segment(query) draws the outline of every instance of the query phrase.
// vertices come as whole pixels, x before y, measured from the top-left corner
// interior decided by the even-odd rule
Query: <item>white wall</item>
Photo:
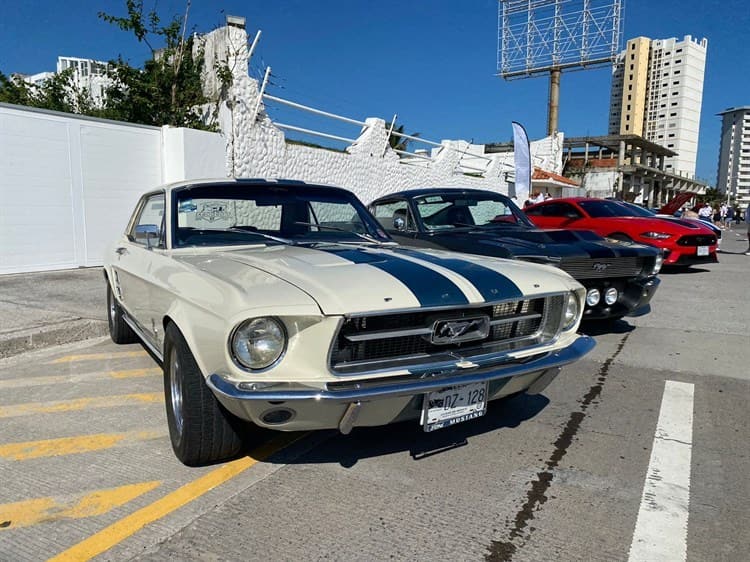
[[[341,152],[285,143],[285,134],[269,118],[261,101],[258,82],[248,76],[247,36],[244,30],[236,28],[221,28],[200,38],[207,57],[212,63],[206,65],[205,92],[208,96],[216,95],[218,82],[214,70],[225,62],[232,71],[233,83],[229,91],[229,101],[219,107],[219,124],[227,139],[227,174],[238,177],[277,177],[340,186],[352,191],[366,203],[382,195],[409,188],[437,186],[485,188],[508,194],[509,181],[513,181],[513,153],[483,155],[484,146],[470,145],[464,141],[441,141],[443,147],[431,149],[432,162],[414,159],[407,163],[390,149],[384,119],[366,118],[367,125],[353,144]],[[562,167],[562,134],[531,143],[531,153],[534,164],[560,174]],[[463,173],[476,171],[466,166],[485,168],[481,178]]]
[[[224,140],[216,133],[178,129],[150,127],[78,117],[65,114],[0,104],[0,245],[0,274],[100,265],[107,245],[121,234],[140,195],[167,181],[224,176]]]

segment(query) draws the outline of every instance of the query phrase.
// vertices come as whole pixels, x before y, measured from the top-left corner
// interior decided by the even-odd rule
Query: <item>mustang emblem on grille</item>
[[[602,272],[606,271],[609,266],[609,264],[605,263],[601,263],[597,262],[592,265],[593,270],[598,272]]]
[[[431,341],[434,344],[442,345],[482,339],[486,338],[489,334],[490,326],[489,318],[485,315],[480,317],[456,319],[452,320],[439,320],[434,323],[432,332]]]

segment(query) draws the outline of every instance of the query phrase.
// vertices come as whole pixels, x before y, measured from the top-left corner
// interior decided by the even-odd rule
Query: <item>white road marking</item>
[[[662,402],[641,502],[629,555],[629,561],[686,561],[692,438],[694,384],[666,381]]]

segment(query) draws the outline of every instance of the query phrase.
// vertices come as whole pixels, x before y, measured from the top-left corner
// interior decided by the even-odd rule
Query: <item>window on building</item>
[[[667,148],[674,148],[674,143],[669,143],[668,145],[667,143]]]
[[[673,97],[674,96],[679,94],[679,92],[677,91],[673,92],[672,93]]]
[[[662,134],[660,135],[658,135],[658,139],[663,139],[664,137],[664,135]]]
[[[625,130],[628,131],[629,129],[629,125],[626,124],[625,126]]]
[[[673,106],[677,106],[678,104],[678,102],[673,102],[669,105]]]
[[[675,64],[679,64],[683,61],[681,59],[677,59],[676,61],[675,59]]]
[[[677,114],[676,112],[672,112],[671,114],[670,112],[670,117],[674,117],[678,115]]]
[[[632,91],[632,84],[631,84],[629,85],[628,86],[628,91]]]
[[[675,70],[674,73],[675,75],[680,74],[681,71],[679,70]]]
[[[682,48],[681,48],[679,49],[678,49],[674,52],[679,53],[683,52],[682,51]]]
[[[669,76],[669,72],[664,72],[663,75],[664,76],[666,77]]]
[[[664,118],[665,116],[665,114],[659,114],[658,117],[660,118]]]
[[[631,71],[634,70],[634,65],[632,64],[630,64],[630,69]]]
[[[630,47],[632,51],[633,50],[635,49],[635,43],[632,43]]]
[[[626,107],[626,110],[629,111],[631,110],[631,106],[629,103]]]
[[[633,81],[631,80],[633,80],[633,76],[631,73],[629,76],[629,80]]]
[[[628,95],[627,98],[628,101],[630,101],[632,96],[630,95]]]

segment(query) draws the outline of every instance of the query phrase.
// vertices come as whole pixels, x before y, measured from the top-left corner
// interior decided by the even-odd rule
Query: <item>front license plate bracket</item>
[[[421,423],[425,432],[429,432],[483,416],[486,412],[487,407],[488,387],[487,382],[481,382],[447,387],[424,395]]]

